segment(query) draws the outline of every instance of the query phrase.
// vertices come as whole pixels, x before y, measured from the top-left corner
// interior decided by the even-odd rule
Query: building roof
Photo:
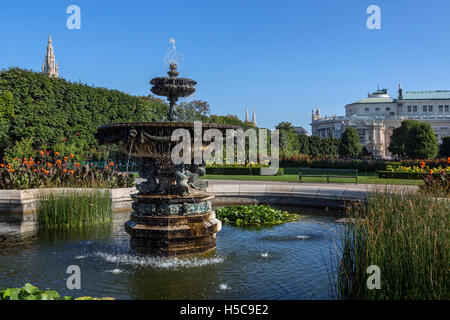
[[[350,104],[361,104],[380,103],[391,103],[395,101],[394,99],[390,97],[387,93],[387,89],[379,89],[373,93],[369,93],[367,98],[357,101]]]
[[[407,91],[402,93],[402,100],[450,100],[450,90],[439,90],[435,91]]]
[[[369,97],[364,99],[363,99],[353,103],[351,104],[362,103],[360,104],[367,103],[389,103],[394,102],[394,99],[390,97],[389,98],[385,97]]]

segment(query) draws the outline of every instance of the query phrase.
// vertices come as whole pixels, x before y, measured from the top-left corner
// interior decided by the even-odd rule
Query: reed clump
[[[46,192],[41,193],[38,198],[38,202],[36,211],[37,217],[37,224],[40,229],[59,228],[68,228],[88,226],[92,226],[112,221],[112,203],[109,190],[96,189],[90,190],[70,190]]]
[[[341,239],[336,260],[337,277],[333,279],[334,296],[339,299],[390,300],[412,299],[416,300],[429,299],[450,299],[450,283],[449,279],[450,261],[450,242],[449,225],[450,201],[441,199],[439,194],[434,197],[421,193],[400,193],[394,194],[387,191],[370,195],[367,204],[355,203],[349,209],[349,215],[353,223],[346,226]],[[367,268],[373,264],[380,268],[381,289],[368,290],[367,283],[368,277]]]

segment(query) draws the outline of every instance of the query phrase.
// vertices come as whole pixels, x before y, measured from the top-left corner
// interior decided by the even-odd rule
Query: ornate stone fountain
[[[175,165],[171,158],[171,151],[178,142],[171,141],[173,131],[177,129],[185,129],[189,131],[192,144],[194,137],[194,123],[186,122],[176,122],[175,105],[179,97],[185,97],[194,93],[196,82],[190,79],[178,78],[177,63],[170,63],[170,70],[167,77],[155,78],[150,82],[153,86],[152,90],[154,94],[167,97],[170,104],[168,115],[169,122],[125,123],[104,125],[99,128],[96,137],[100,144],[118,144],[123,152],[137,158],[139,165],[139,176],[147,180],[137,185],[138,194],[132,195],[133,201],[133,210],[130,221],[124,226],[131,237],[131,247],[142,253],[152,253],[167,256],[206,252],[216,248],[216,233],[221,230],[221,222],[216,218],[215,213],[212,209],[212,201],[214,197],[206,192],[207,182],[198,179],[206,173],[205,164],[183,164]],[[216,124],[203,124],[203,129],[218,129],[222,131],[240,128],[235,126]]]

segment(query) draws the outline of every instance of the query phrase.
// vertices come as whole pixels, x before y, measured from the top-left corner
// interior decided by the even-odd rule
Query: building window
[[[449,112],[449,105],[445,105],[445,112]]]
[[[428,108],[427,106],[423,106],[423,112],[427,112]]]
[[[380,111],[380,107],[379,109],[377,106],[376,111]]]
[[[389,106],[387,109],[386,107],[386,111],[390,111],[390,110]]]
[[[365,111],[368,112],[371,110],[369,108],[365,108]]]
[[[417,106],[413,106],[413,112],[417,112],[418,109]]]
[[[439,105],[439,112],[443,112],[443,105]]]
[[[433,112],[433,106],[431,105],[429,106],[428,107],[428,112]]]
[[[412,107],[411,106],[407,106],[407,111],[410,112],[412,111]]]

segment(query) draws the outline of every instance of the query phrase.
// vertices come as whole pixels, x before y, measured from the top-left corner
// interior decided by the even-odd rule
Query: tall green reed
[[[51,228],[66,228],[87,226],[91,226],[112,221],[112,204],[109,190],[94,189],[92,190],[71,190],[44,192],[39,195],[36,213],[38,226],[40,230]]]
[[[353,222],[344,228],[335,261],[337,273],[333,280],[333,294],[338,299],[359,299],[370,300],[387,299],[391,300],[414,299],[450,299],[450,283],[449,279],[450,261],[450,238],[449,227],[450,201],[430,197],[421,193],[412,194],[404,193],[394,194],[386,191],[381,193],[376,193],[369,196],[368,203],[354,203],[349,209],[349,216]],[[381,289],[368,290],[367,285],[367,280],[370,275],[365,272],[370,265],[377,265],[381,271]]]

